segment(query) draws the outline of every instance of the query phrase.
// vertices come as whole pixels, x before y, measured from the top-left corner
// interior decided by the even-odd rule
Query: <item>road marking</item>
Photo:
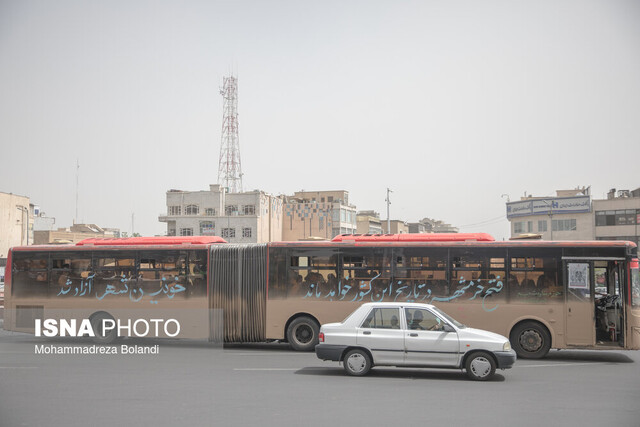
[[[235,368],[232,370],[239,371],[296,371],[300,369],[301,368]]]
[[[0,366],[0,369],[38,369],[38,367],[12,367]]]
[[[520,368],[542,367],[547,367],[568,366],[573,366],[588,365],[592,365],[602,363],[607,363],[605,362],[588,362],[584,363],[566,363],[548,364],[534,365],[530,365],[516,366]]]
[[[225,354],[236,356],[254,356],[252,355],[259,356],[271,355],[284,356],[302,356],[312,354],[310,353],[285,353],[267,352],[263,352],[257,353],[259,352],[251,353],[235,353],[231,351],[225,351]]]

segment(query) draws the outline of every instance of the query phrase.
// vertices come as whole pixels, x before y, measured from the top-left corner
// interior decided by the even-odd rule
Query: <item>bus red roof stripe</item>
[[[486,233],[409,233],[407,234],[345,234],[336,236],[331,240],[334,242],[345,242],[349,241],[362,242],[446,242],[469,241],[496,241],[493,237]]]
[[[96,246],[141,246],[191,244],[202,244],[227,243],[225,240],[217,236],[182,236],[178,237],[174,236],[160,236],[158,237],[141,237],[119,238],[95,238],[85,239],[75,244],[78,246],[87,246],[91,245]]]

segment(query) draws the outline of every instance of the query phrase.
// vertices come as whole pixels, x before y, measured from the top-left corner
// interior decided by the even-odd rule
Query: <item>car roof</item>
[[[430,304],[413,302],[370,302],[362,305],[364,307],[370,307],[374,306],[377,307],[411,307],[430,308],[434,308],[435,306]]]

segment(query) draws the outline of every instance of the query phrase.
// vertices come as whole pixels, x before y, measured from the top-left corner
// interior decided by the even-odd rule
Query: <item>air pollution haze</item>
[[[591,185],[593,198],[604,198],[609,188],[637,188],[640,126],[640,4],[636,1],[430,1],[268,2],[252,1],[112,2],[40,1],[20,2],[0,0],[0,139],[2,146],[0,190],[28,196],[61,227],[71,225],[75,215],[76,165],[79,161],[79,221],[131,232],[131,215],[135,212],[135,231],[144,235],[165,234],[166,226],[157,216],[166,212],[165,194],[168,189],[205,190],[217,180],[223,101],[219,91],[224,75],[237,75],[240,148],[245,190],[259,189],[277,195],[303,190],[347,190],[358,210],[376,210],[386,219],[385,188],[392,188],[391,218],[414,222],[425,217],[443,220],[467,232],[489,232],[499,239],[510,236],[504,203],[527,194],[550,196],[558,190]]]

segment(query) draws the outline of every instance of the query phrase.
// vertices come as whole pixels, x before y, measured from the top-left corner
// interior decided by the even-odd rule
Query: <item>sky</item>
[[[78,172],[78,221],[132,231],[146,235],[164,234],[167,226],[157,216],[166,212],[166,190],[205,190],[217,181],[223,100],[219,92],[224,75],[238,76],[239,138],[245,191],[258,189],[277,195],[297,192],[346,189],[358,210],[376,210],[386,220],[386,189],[391,188],[391,218],[414,222],[425,217],[443,220],[467,232],[489,232],[499,239],[510,237],[505,204],[527,194],[550,197],[556,190],[590,186],[594,198],[605,198],[607,190],[640,188],[638,169],[640,150],[640,3],[634,0],[498,1],[141,1],[0,1],[0,191],[29,196],[60,227],[70,227],[75,217]]]

